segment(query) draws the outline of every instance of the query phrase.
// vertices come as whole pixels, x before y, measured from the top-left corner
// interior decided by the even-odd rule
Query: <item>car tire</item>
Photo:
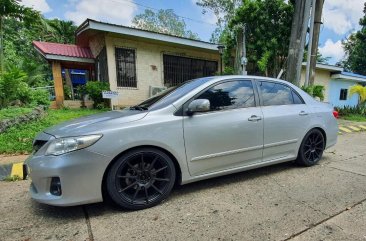
[[[174,164],[171,158],[164,152],[154,148],[138,148],[124,154],[115,161],[109,170],[107,176],[106,185],[107,191],[110,197],[116,204],[125,209],[136,210],[148,208],[156,205],[168,197],[174,185],[176,177],[176,173]]]
[[[296,160],[296,163],[300,165],[309,167],[314,165],[317,164],[322,157],[324,149],[325,149],[325,139],[323,133],[318,129],[312,129],[304,137],[299,149],[298,156]]]

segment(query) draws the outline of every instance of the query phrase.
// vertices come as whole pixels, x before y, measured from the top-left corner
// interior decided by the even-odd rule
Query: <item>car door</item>
[[[184,136],[187,161],[190,173],[193,176],[209,173],[260,162],[262,158],[263,138],[263,125],[261,108],[257,103],[256,93],[251,80],[237,80],[229,80],[215,84],[198,94],[194,99],[208,99],[210,102],[210,111],[202,113],[197,113],[192,116],[185,116],[183,120]],[[184,108],[188,107],[189,101]]]
[[[297,92],[289,86],[283,83],[267,81],[257,81],[264,120],[264,138],[263,161],[267,161],[275,159],[290,158],[297,156],[297,148],[306,132],[310,122],[311,114],[308,107]]]

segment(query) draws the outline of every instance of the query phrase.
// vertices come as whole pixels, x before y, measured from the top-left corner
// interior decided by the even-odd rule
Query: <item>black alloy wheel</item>
[[[310,166],[314,165],[319,162],[319,161],[322,157],[325,147],[325,139],[322,133],[319,129],[313,129],[307,133],[303,140],[299,150],[298,157],[296,161],[298,163],[305,166]]]
[[[176,176],[174,164],[170,157],[160,150],[152,148],[140,148],[129,152],[123,155],[113,164],[108,173],[107,180],[107,190],[109,195],[115,203],[124,208],[133,210],[144,209],[156,205],[167,197],[173,188]]]

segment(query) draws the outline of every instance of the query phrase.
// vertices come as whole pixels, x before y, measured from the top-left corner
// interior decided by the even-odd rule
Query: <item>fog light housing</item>
[[[50,193],[53,195],[57,196],[61,196],[62,194],[61,184],[60,179],[59,177],[52,177],[50,187]]]

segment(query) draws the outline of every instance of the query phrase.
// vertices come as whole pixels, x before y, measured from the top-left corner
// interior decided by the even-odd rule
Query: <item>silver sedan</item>
[[[103,201],[107,195],[116,203],[126,209],[141,209],[153,206],[167,198],[175,184],[183,184],[283,162],[294,161],[301,165],[312,166],[319,162],[325,149],[334,145],[337,140],[338,126],[332,106],[315,100],[296,86],[284,81],[269,78],[249,76],[223,76],[196,79],[172,88],[139,104],[120,111],[113,111],[78,119],[55,126],[44,131],[35,138],[33,155],[26,161],[27,169],[32,180],[30,191],[32,198],[42,203],[60,206],[70,206]]]

